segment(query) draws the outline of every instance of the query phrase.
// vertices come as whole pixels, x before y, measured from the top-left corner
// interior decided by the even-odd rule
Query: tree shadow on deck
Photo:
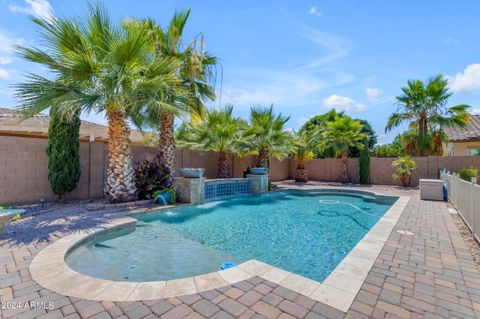
[[[110,222],[115,219],[125,216],[129,211],[124,209],[99,211],[89,211],[85,209],[84,205],[77,205],[75,206],[66,206],[50,211],[32,216],[28,216],[10,224],[7,234],[0,236],[0,246],[8,246],[21,245],[49,243],[74,232],[92,228]]]

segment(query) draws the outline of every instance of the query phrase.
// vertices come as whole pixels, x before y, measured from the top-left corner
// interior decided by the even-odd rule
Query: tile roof
[[[0,107],[0,135],[5,134],[14,135],[19,134],[23,136],[25,135],[36,136],[47,136],[50,116],[41,113],[26,119],[22,118],[20,112],[15,109]],[[93,138],[96,140],[101,140],[106,141],[108,138],[107,126],[82,120],[80,130],[80,138],[83,139]],[[144,138],[143,133],[134,129],[131,129],[130,136],[131,142],[138,145],[143,145]]]
[[[445,127],[444,130],[448,140],[452,142],[467,141],[480,141],[480,115],[472,115],[471,119],[467,126],[462,128],[458,127]]]
[[[6,118],[15,119],[22,119],[21,115],[19,111],[15,109],[7,108],[0,107],[0,120],[1,118],[8,119]],[[49,121],[51,116],[41,113],[38,114],[31,117],[31,118],[39,120],[44,120]],[[91,122],[87,121],[81,120],[81,123],[105,128],[106,126],[104,125]]]
[[[14,109],[0,107],[0,118],[21,118],[20,113],[18,110]],[[44,114],[41,114],[41,113],[34,116],[33,117],[33,118],[44,119],[49,119],[49,116]]]

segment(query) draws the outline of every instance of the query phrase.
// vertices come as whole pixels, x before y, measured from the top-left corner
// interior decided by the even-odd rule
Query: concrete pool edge
[[[93,236],[116,228],[135,224],[137,220],[130,217],[123,217],[90,229],[78,231],[60,239],[46,247],[35,256],[30,265],[30,272],[33,279],[42,286],[53,291],[65,295],[90,300],[115,301],[135,301],[167,298],[193,294],[230,285],[257,276],[345,312],[348,310],[365,280],[370,270],[408,202],[410,198],[401,196],[387,211],[364,237],[329,275],[322,283],[303,277],[256,260],[250,260],[230,269],[179,279],[165,281],[143,282],[121,282],[95,278],[76,272],[66,264],[65,257],[70,251]],[[379,195],[385,195],[375,192],[365,191]]]

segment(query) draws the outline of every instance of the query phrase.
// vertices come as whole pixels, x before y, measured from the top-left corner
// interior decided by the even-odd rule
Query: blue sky
[[[329,1],[145,1],[109,0],[103,2],[113,17],[119,21],[128,17],[152,17],[165,26],[175,9],[191,8],[192,12],[185,36],[187,43],[201,31],[205,36],[207,49],[220,58],[224,76],[217,78],[217,99],[212,106],[234,103],[237,115],[248,116],[250,106],[274,104],[275,110],[291,116],[288,127],[296,129],[312,116],[323,113],[334,107],[354,117],[369,120],[378,134],[380,144],[390,141],[400,130],[384,134],[386,118],[396,109],[395,98],[408,79],[426,79],[439,73],[449,76],[453,95],[449,104],[466,103],[472,105],[472,112],[480,113],[480,30],[478,22],[479,1],[375,1],[371,0]],[[11,85],[20,82],[27,71],[42,72],[40,68],[22,61],[13,55],[10,47],[15,44],[34,45],[38,39],[33,25],[28,18],[28,14],[70,16],[84,12],[86,1],[0,0],[0,106],[15,107]],[[101,114],[92,114],[83,118],[102,123],[106,123]]]

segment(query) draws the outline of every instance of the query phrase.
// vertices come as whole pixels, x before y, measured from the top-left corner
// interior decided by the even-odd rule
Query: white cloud
[[[48,21],[52,20],[53,14],[53,9],[51,5],[48,0],[25,0],[25,6],[21,6],[16,4],[10,4],[9,8],[11,12],[33,15],[44,19]]]
[[[0,56],[0,65],[4,65],[12,63],[10,62],[13,60],[9,57]]]
[[[382,93],[382,91],[377,88],[367,88],[366,91],[367,98],[368,100],[373,102],[374,101],[378,101]]]
[[[444,39],[443,42],[446,45],[455,45],[459,43],[459,40],[456,38],[452,37],[448,37]]]
[[[304,125],[309,119],[305,117],[300,117],[297,121],[298,126],[300,127]]]
[[[325,99],[321,102],[323,102],[323,106],[327,108],[334,108],[339,111],[365,111],[366,109],[365,105],[356,102],[352,99],[348,97],[341,96],[334,94]]]
[[[0,68],[0,80],[6,80],[10,78],[10,74],[7,70]]]
[[[348,83],[355,79],[353,75],[337,69],[333,63],[348,54],[347,41],[342,38],[313,29],[302,27],[300,35],[321,47],[318,51],[327,51],[324,55],[318,56],[303,65],[279,70],[234,68],[224,70],[225,78],[229,78],[229,83],[225,85],[221,93],[222,97],[221,103],[232,103],[241,107],[256,105],[267,105],[273,103],[277,107],[294,107],[298,105],[318,105],[322,103],[322,97],[321,93],[323,89]]]
[[[23,41],[22,39],[13,37],[5,31],[1,29],[0,30],[0,53],[5,54],[3,55],[2,55],[1,59],[8,59],[9,57],[4,55],[8,55],[13,53],[14,47],[16,45],[20,45]],[[5,64],[7,63],[3,63],[1,64]]]
[[[288,70],[282,71],[259,69],[231,69],[225,72],[229,73],[228,77],[236,81],[224,87],[222,94],[222,102],[232,103],[239,106],[267,105],[272,103],[278,107],[293,107],[307,104],[312,105],[321,103],[321,99],[320,92],[325,88],[333,86],[340,85],[350,82],[353,77],[349,74],[332,69],[326,70],[318,70],[313,74],[303,70]]]
[[[480,115],[480,108],[472,108],[471,110],[470,108],[470,113],[476,115]]]
[[[463,91],[468,92],[476,92],[480,93],[480,64],[469,64],[463,72],[459,72],[453,76],[449,76],[447,77],[449,81],[449,86],[453,92],[459,92]]]
[[[349,48],[350,45],[346,39],[327,33],[314,29],[310,28],[306,28],[303,34],[304,37],[312,41],[322,47],[327,51],[327,54],[318,57],[314,59],[309,63],[304,68],[314,69],[337,61],[344,57],[348,54]]]
[[[318,10],[316,6],[314,5],[310,5],[308,13],[317,17],[320,17],[322,14],[322,12]]]

